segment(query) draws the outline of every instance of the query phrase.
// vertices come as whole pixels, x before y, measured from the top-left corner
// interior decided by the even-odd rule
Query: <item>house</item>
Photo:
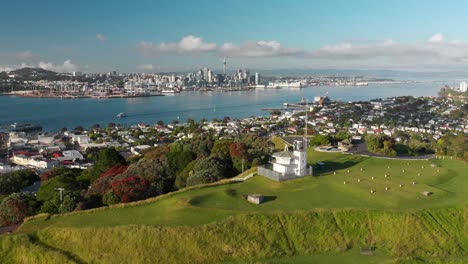
[[[88,144],[92,141],[91,140],[87,135],[74,135],[73,137],[73,141],[78,143],[81,146],[87,144]]]
[[[16,164],[19,165],[27,167],[33,167],[43,169],[48,169],[53,168],[59,165],[59,163],[55,160],[48,160],[39,155],[30,157],[31,156],[26,156],[21,154],[16,156],[16,154],[12,157],[11,161]]]
[[[143,150],[150,148],[152,146],[146,145],[141,145],[137,146],[131,147],[131,153],[134,155],[141,155]]]
[[[293,145],[294,145],[294,151],[291,153],[286,145],[284,151],[278,152],[272,155],[275,159],[273,163],[273,171],[280,173],[284,175],[291,174],[297,177],[302,177],[308,174],[307,169],[307,151],[302,141],[296,140]]]

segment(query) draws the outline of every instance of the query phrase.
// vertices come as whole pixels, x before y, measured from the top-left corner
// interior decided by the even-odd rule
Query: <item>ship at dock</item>
[[[28,123],[20,123],[16,122],[12,124],[11,124],[8,130],[12,132],[38,132],[42,131],[42,126],[34,124]]]
[[[302,88],[305,86],[301,83],[303,82],[291,82],[286,81],[282,82],[277,82],[270,84],[274,87],[283,88]]]

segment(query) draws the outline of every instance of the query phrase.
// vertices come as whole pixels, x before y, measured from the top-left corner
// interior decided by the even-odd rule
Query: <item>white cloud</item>
[[[436,34],[432,36],[429,40],[429,42],[435,43],[439,43],[443,42],[444,38],[444,35],[441,33],[436,33]]]
[[[349,42],[327,45],[318,48],[304,49],[296,49],[283,46],[280,42],[275,40],[265,41],[249,41],[242,44],[227,42],[220,44],[205,42],[202,38],[191,35],[183,37],[178,43],[164,43],[140,42],[136,47],[138,51],[145,54],[164,53],[215,54],[219,56],[234,57],[250,57],[254,58],[265,57],[289,57],[293,59],[302,60],[301,64],[305,63],[317,67],[334,67],[338,68],[349,67],[370,67],[391,68],[415,68],[419,69],[430,68],[446,69],[451,68],[462,68],[468,66],[468,41],[458,40],[446,40],[442,33],[437,33],[426,40],[411,42],[401,42],[391,39],[366,44]]]
[[[96,35],[96,39],[100,41],[105,41],[106,39],[106,37],[101,33],[97,33]]]
[[[52,63],[48,62],[39,62],[37,66],[37,67],[52,71],[59,72],[71,72],[79,70],[77,69],[79,68],[70,61],[72,60],[65,60],[63,64],[59,65],[56,65]]]
[[[24,59],[30,59],[34,57],[33,53],[30,51],[21,51],[23,52],[9,53],[0,53],[0,58],[11,59],[19,59],[17,60]]]
[[[7,66],[1,66],[0,64],[0,72],[8,72],[14,70],[14,68]]]
[[[23,51],[25,52],[20,52],[16,53],[16,57],[22,59],[26,59],[33,58],[34,56],[32,52],[30,51]]]
[[[136,69],[140,70],[149,71],[154,69],[154,66],[151,64],[140,64],[142,65],[138,65],[137,64]]]
[[[251,41],[243,44],[239,46],[232,43],[224,43],[218,50],[219,53],[224,56],[241,57],[263,57],[286,56],[290,56],[297,55],[302,52],[295,49],[291,49],[285,48],[277,41],[259,41],[255,42]]]
[[[155,53],[168,53],[172,52],[187,53],[195,53],[212,52],[216,50],[217,46],[215,43],[208,43],[204,41],[201,37],[197,37],[192,35],[189,35],[182,38],[179,42],[175,43],[166,43],[154,44],[151,42],[147,42],[143,41],[136,45],[136,49],[141,52],[146,54]]]

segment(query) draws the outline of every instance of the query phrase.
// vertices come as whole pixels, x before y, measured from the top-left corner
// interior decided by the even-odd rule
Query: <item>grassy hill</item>
[[[466,164],[456,160],[406,161],[379,159],[348,155],[311,152],[309,159],[310,163],[322,162],[326,164],[314,172],[316,176],[280,183],[258,176],[241,183],[227,183],[198,187],[152,199],[132,205],[122,205],[52,217],[46,216],[38,217],[25,222],[17,235],[4,236],[0,240],[0,255],[12,263],[45,263],[38,256],[49,256],[49,263],[142,263],[202,263],[213,262],[246,263],[305,263],[313,261],[340,262],[353,259],[360,263],[409,262],[421,260],[463,263],[468,252],[468,224]],[[242,199],[242,194],[261,193],[266,196],[266,202],[259,205],[251,204]],[[373,245],[377,248],[376,256],[364,257],[359,255],[359,246]],[[421,195],[424,190],[435,193],[428,197]]]

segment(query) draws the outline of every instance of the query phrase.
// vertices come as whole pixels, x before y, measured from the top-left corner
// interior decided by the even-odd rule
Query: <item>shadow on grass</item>
[[[276,200],[277,196],[264,196],[264,198],[262,202],[263,203],[271,202],[272,201]]]
[[[339,162],[327,161],[323,163],[325,164],[321,166],[319,165],[315,165],[314,168],[314,176],[324,176],[332,174],[333,176],[333,172],[336,171],[346,169],[352,167],[361,162],[360,160],[356,160],[358,161],[353,161]]]

